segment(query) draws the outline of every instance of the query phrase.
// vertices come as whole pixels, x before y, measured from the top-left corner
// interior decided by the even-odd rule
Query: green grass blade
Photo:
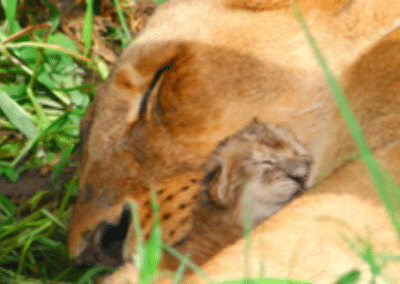
[[[66,230],[67,230],[67,227],[57,218],[50,213],[46,208],[43,208],[39,211],[42,213],[52,221],[62,228]]]
[[[154,0],[154,1],[157,5],[161,4],[165,2],[167,2],[167,0]]]
[[[74,191],[78,191],[78,179],[76,174],[72,179],[67,185],[65,194],[58,209],[57,214],[58,218],[62,218],[60,217],[65,213],[66,213],[70,198],[74,193]]]
[[[28,141],[19,153],[17,157],[16,156],[10,165],[13,169],[28,153],[36,143],[38,139],[38,136],[35,136],[35,138]]]
[[[29,247],[30,248],[35,236],[33,235],[31,235],[28,239],[24,241],[24,245],[20,256],[18,266],[17,273],[20,274],[23,268],[24,264],[26,260],[26,255],[28,251]]]
[[[354,269],[347,273],[340,278],[335,284],[355,284],[359,280],[361,273],[358,269]]]
[[[400,189],[390,172],[379,166],[372,154],[355,116],[353,113],[342,89],[336,81],[336,80],[329,68],[315,40],[310,32],[303,16],[297,3],[293,2],[291,6],[296,18],[300,25],[322,69],[329,87],[330,87],[344,118],[359,150],[361,156],[368,169],[377,189],[382,201],[388,212],[394,227],[397,232],[399,239],[400,237]]]
[[[51,180],[53,187],[53,188],[58,189],[61,175],[62,174],[64,169],[67,164],[72,153],[75,145],[67,145],[65,148],[59,161],[53,169],[53,171],[51,176]]]
[[[28,47],[34,47],[43,48],[47,50],[53,50],[61,52],[67,54],[80,61],[86,64],[90,68],[97,72],[97,68],[90,59],[62,46],[55,44],[49,44],[31,41],[29,42],[7,43],[0,46],[0,52],[7,49],[14,49]],[[30,67],[25,64],[21,61],[14,57],[12,59],[23,71],[32,76],[33,72]],[[37,78],[38,81],[46,86],[46,83]],[[66,105],[70,104],[67,101]]]
[[[159,217],[159,206],[157,200],[156,194],[154,189],[151,189],[153,213],[153,226],[151,236],[146,246],[144,253],[144,264],[141,268],[140,273],[140,279],[144,279],[142,283],[151,283],[158,271],[158,268],[161,261],[161,248],[162,244],[161,237],[161,227]]]
[[[220,282],[217,284],[310,284],[313,282],[305,282],[296,280],[292,280],[288,279],[289,280],[282,279],[264,278],[261,278],[257,279],[251,279],[235,280]]]
[[[32,122],[30,118],[30,114],[29,114],[16,102],[7,94],[0,89],[0,107],[1,109],[13,125],[30,139],[33,139],[36,135],[37,131],[36,126]]]
[[[18,0],[1,0],[1,3],[3,7],[6,18],[10,28],[10,34],[14,34],[15,33],[21,29],[17,21],[16,20],[16,13],[18,2]]]
[[[83,29],[83,39],[85,46],[85,57],[89,52],[92,44],[93,24],[94,15],[93,6],[94,0],[86,0],[86,7],[84,24]]]
[[[144,264],[144,262],[145,246],[142,234],[138,212],[137,208],[135,204],[131,204],[130,206],[132,214],[133,223],[135,231],[136,241],[136,247],[137,251],[136,252],[136,263],[138,267],[138,269],[140,272]]]
[[[11,167],[15,167],[27,153],[31,150],[33,146],[45,136],[53,129],[60,126],[64,120],[68,117],[69,112],[66,112],[66,113],[53,122],[45,129],[38,134],[40,135],[36,135],[34,139],[28,141],[24,147],[10,165]]]
[[[51,34],[55,32],[57,29],[60,23],[60,14],[57,8],[48,0],[43,0],[43,1],[48,8],[50,12],[50,19],[51,27],[50,32]]]
[[[186,262],[187,266],[202,277],[206,283],[213,283],[209,277],[204,271],[191,261],[189,260],[186,260]],[[187,256],[185,256],[179,253],[178,251],[164,243],[163,242],[162,247],[163,249],[176,258],[181,262],[185,261],[185,259],[187,259]]]
[[[39,129],[42,129],[46,127],[49,123],[49,121],[41,105],[39,104],[35,95],[32,88],[33,82],[35,81],[34,77],[31,77],[31,81],[28,87],[27,88],[26,92],[35,110],[35,111],[39,118]]]
[[[97,57],[95,57],[94,60],[97,65],[98,71],[103,81],[104,80],[109,76],[109,70],[107,65],[104,61]]]
[[[177,270],[175,275],[173,284],[177,284],[182,283],[184,275],[185,269],[186,269],[189,258],[188,256],[182,260]]]
[[[87,271],[77,282],[77,284],[84,284],[95,283],[92,279],[92,278],[100,273],[105,272],[112,272],[116,269],[114,268],[112,268],[99,266],[98,267],[94,267]]]
[[[125,37],[122,41],[122,47],[124,48],[128,45],[131,40],[132,42],[132,37],[129,30],[128,26],[125,19],[121,8],[118,0],[114,0],[114,4],[116,8],[118,16],[119,21],[124,31]]]
[[[15,210],[15,206],[11,201],[10,199],[0,193],[0,213],[3,212],[8,217],[12,217],[14,214]]]

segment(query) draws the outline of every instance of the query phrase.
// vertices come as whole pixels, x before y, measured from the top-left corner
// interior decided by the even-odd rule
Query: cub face
[[[267,124],[254,120],[242,130],[224,139],[211,154],[204,167],[207,173],[203,181],[210,201],[225,208],[234,207],[238,213],[238,225],[242,222],[243,207],[248,203],[247,211],[251,211],[252,223],[257,224],[273,214],[285,205],[294,197],[304,192],[312,163],[312,158],[291,132],[281,127]]]

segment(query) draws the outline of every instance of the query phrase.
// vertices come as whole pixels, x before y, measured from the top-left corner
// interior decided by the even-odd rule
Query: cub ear
[[[163,72],[167,70],[172,66],[174,59],[178,56],[179,52],[183,49],[184,45],[178,42],[150,42],[152,43],[138,44],[132,43],[123,53],[116,64],[116,67],[107,82],[107,86],[109,89],[109,94],[114,94],[125,103],[129,105],[129,110],[125,119],[128,125],[132,124],[140,118],[144,116],[148,119],[149,118],[161,84]]]
[[[228,207],[233,205],[236,203],[238,192],[245,183],[246,176],[243,165],[250,156],[250,152],[242,147],[235,149],[229,147],[230,149],[225,148],[220,151],[215,151],[204,166],[206,174],[202,182],[206,189],[209,199],[215,204],[222,207]],[[243,145],[235,145],[239,147]]]

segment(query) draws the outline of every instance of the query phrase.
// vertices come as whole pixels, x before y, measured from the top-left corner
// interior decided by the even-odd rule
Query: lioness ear
[[[116,68],[111,75],[108,83],[109,93],[116,96],[125,103],[129,105],[129,110],[126,116],[126,121],[129,126],[143,116],[149,117],[159,88],[161,84],[162,76],[163,72],[169,68],[173,64],[174,59],[183,48],[183,44],[176,42],[153,42],[144,44],[131,44],[124,52],[116,64]]]

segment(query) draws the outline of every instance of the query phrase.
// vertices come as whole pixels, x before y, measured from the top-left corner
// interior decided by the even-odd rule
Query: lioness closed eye
[[[284,276],[291,275],[297,247],[306,248],[301,273],[311,279],[320,279],[321,283],[332,283],[354,263],[351,250],[339,239],[324,244],[324,254],[317,241],[326,239],[320,232],[338,233],[314,224],[317,212],[329,213],[329,205],[336,209],[338,218],[342,214],[349,223],[358,224],[361,231],[368,223],[368,216],[378,216],[379,230],[375,243],[382,245],[385,240],[393,240],[391,227],[386,225],[381,203],[369,204],[372,193],[357,195],[359,181],[339,194],[330,188],[328,194],[321,194],[313,187],[355,156],[355,147],[318,63],[290,7],[291,0],[171,0],[158,8],[139,37],[125,50],[108,79],[101,85],[82,123],[82,155],[79,167],[80,193],[69,231],[70,257],[79,263],[120,265],[134,253],[136,247],[135,234],[131,221],[130,204],[135,204],[139,210],[139,217],[145,238],[150,234],[153,219],[150,199],[150,188],[157,189],[163,240],[181,251],[195,252],[192,258],[200,264],[226,244],[234,241],[241,233],[239,218],[243,197],[239,187],[247,183],[255,205],[253,220],[259,222],[306,188],[311,188],[262,224],[262,232],[270,237],[264,247],[274,275]],[[400,54],[399,32],[400,0],[298,0],[305,18],[331,69],[346,93],[349,102],[371,147],[377,151],[400,141],[400,82],[399,78]],[[261,128],[266,127],[290,147],[281,149],[260,143],[250,130],[255,116]],[[295,236],[308,234],[317,240],[297,245]],[[179,264],[165,253],[163,267],[175,267]],[[345,181],[345,177],[357,180],[357,172],[352,178],[342,174],[337,178],[338,186]],[[300,228],[293,234],[289,229],[274,230],[286,226]],[[291,133],[280,138],[281,133]]]

